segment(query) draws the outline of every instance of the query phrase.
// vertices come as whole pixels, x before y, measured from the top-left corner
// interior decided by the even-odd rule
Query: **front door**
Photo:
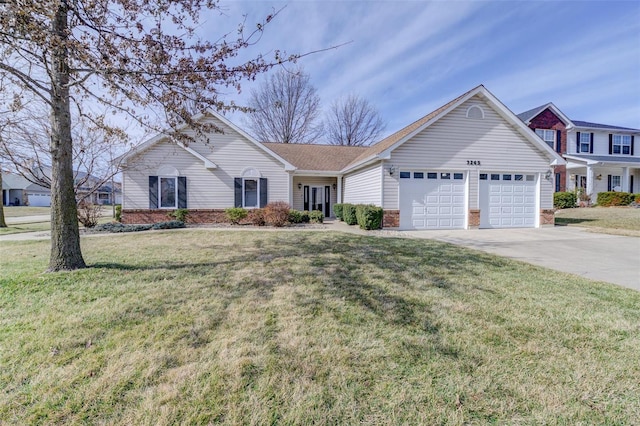
[[[324,187],[311,187],[311,210],[318,210],[324,212]]]

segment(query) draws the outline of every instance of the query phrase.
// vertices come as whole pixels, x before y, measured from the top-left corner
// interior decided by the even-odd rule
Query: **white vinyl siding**
[[[380,207],[382,203],[381,195],[382,197],[382,174],[382,163],[379,162],[371,166],[366,167],[344,177],[343,199],[344,203],[359,204],[372,204]]]
[[[547,153],[533,144],[503,118],[488,104],[479,97],[475,96],[453,110],[436,122],[393,151],[390,158],[386,163],[395,165],[399,170],[426,169],[466,172],[469,176],[469,208],[478,208],[478,170],[485,172],[508,170],[516,170],[527,173],[543,173],[548,170],[550,161]],[[385,209],[396,209],[398,204],[398,188],[399,174],[390,175],[385,174],[384,195]],[[552,200],[553,182],[549,180],[548,185],[542,185],[542,208],[551,208]],[[466,111],[473,104],[481,105],[485,113],[485,118],[480,120],[470,120],[466,118]],[[479,165],[467,165],[469,161],[479,162]]]
[[[182,148],[168,141],[159,142],[128,161],[132,166],[126,167],[123,173],[124,196],[123,209],[149,209],[148,177],[156,175],[159,168],[163,166],[169,166],[178,170],[180,176],[187,176],[188,198],[187,205],[189,209],[222,209],[234,206],[234,177],[241,177],[244,169],[253,168],[260,172],[262,177],[268,179],[268,201],[282,201],[289,202],[288,188],[289,184],[289,176],[281,162],[273,158],[245,138],[217,120],[212,119],[217,126],[222,127],[224,134],[216,133],[209,134],[209,143],[198,141],[188,146],[217,165],[217,169],[206,169],[202,160],[196,157]]]

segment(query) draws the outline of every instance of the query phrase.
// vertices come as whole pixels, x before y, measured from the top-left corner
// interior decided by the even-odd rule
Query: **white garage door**
[[[400,228],[405,229],[459,229],[464,228],[466,215],[465,210],[466,192],[465,177],[464,173],[452,172],[413,172],[405,171],[400,173]]]
[[[480,175],[480,228],[487,228],[535,227],[536,221],[536,200],[537,196],[535,175],[520,173],[489,173]]]
[[[27,193],[28,200],[30,206],[37,207],[49,207],[51,204],[51,197],[49,194],[39,193]]]

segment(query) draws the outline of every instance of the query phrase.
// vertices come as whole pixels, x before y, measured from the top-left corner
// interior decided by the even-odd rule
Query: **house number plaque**
[[[480,160],[467,160],[467,165],[470,166],[480,166],[481,164]]]

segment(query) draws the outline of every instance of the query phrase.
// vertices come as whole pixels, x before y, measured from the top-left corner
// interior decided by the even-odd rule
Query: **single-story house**
[[[196,118],[215,124],[222,132],[208,135],[208,141],[198,139],[186,146],[161,134],[133,149],[122,157],[123,175],[123,221],[128,223],[165,221],[169,210],[188,208],[190,222],[220,222],[225,209],[231,207],[258,208],[274,201],[286,201],[295,209],[320,210],[329,218],[334,203],[372,204],[384,208],[384,227],[404,229],[445,229],[535,227],[553,223],[554,167],[566,164],[563,159],[481,84],[370,147],[354,147],[268,143],[260,143],[221,115],[211,111]],[[186,126],[180,131],[191,132]]]
[[[36,207],[46,207],[50,206],[51,200],[51,194],[49,189],[38,185],[31,182],[22,176],[14,173],[3,173],[2,178],[2,202],[4,206],[16,206],[27,205]]]

